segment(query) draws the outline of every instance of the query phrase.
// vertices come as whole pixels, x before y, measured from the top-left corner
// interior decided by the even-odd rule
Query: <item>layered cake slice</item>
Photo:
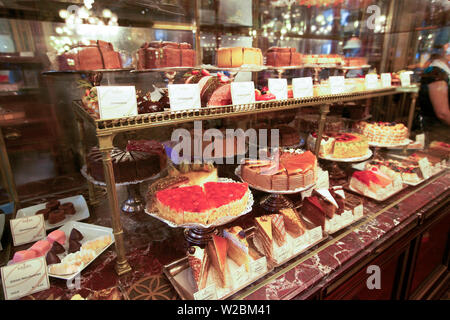
[[[227,261],[226,262],[227,257],[228,243],[226,239],[219,236],[213,235],[211,240],[208,244],[207,248],[208,254],[211,260],[211,263],[214,268],[219,276],[222,287],[227,287],[230,285],[229,280],[229,271]]]
[[[316,196],[321,206],[324,210],[328,218],[333,218],[334,215],[339,208],[339,206],[337,202],[328,189],[317,189],[313,191],[313,196]]]
[[[271,220],[273,237],[278,246],[281,247],[286,241],[286,230],[283,216],[279,214],[272,214],[271,216],[270,214]]]
[[[297,214],[293,209],[289,208],[285,209],[280,210],[280,214],[283,216],[286,229],[289,234],[295,238],[304,234],[307,229],[303,224]]]
[[[208,275],[210,262],[209,257],[205,250],[197,246],[193,246],[189,248],[187,253],[189,265],[191,269],[197,287],[197,291],[205,288]]]
[[[336,201],[338,205],[339,208],[337,209],[336,214],[341,215],[343,212],[345,208],[345,199],[346,201],[345,193],[342,186],[335,186],[329,189],[329,190],[331,194]]]
[[[239,226],[235,226],[228,229],[223,229],[223,236],[227,239],[228,243],[228,256],[239,266],[245,265],[246,271],[249,271],[249,247],[248,243],[246,239],[246,234],[244,230]]]
[[[273,260],[273,243],[272,224],[272,220],[270,216],[262,216],[255,219],[255,226],[256,228],[255,232],[255,236],[258,240],[263,249],[264,253],[269,259]]]
[[[394,192],[393,180],[379,171],[377,172],[373,171],[374,168],[371,169],[373,170],[359,171],[354,172],[351,178],[350,182],[350,186],[353,190],[358,191],[364,195],[369,196],[375,198],[382,198]]]
[[[301,214],[305,217],[315,225],[324,227],[325,226],[326,216],[326,212],[322,206],[317,196],[312,196],[304,199],[303,201]]]

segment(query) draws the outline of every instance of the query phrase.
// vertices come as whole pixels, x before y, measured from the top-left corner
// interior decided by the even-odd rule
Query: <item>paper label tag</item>
[[[297,253],[301,251],[308,246],[309,242],[309,239],[308,234],[306,231],[304,234],[296,238],[293,238],[292,245],[292,249],[294,253]]]
[[[42,291],[48,289],[50,286],[45,257],[36,258],[6,266],[0,269],[1,276],[4,294],[6,300],[18,299],[36,292]]]
[[[296,78],[292,79],[293,95],[294,98],[296,98],[313,97],[314,95],[313,82],[312,77],[305,77],[301,78]]]
[[[378,85],[378,76],[375,74],[367,74],[365,77],[365,83],[366,89],[376,89]]]
[[[102,119],[113,119],[118,118],[138,115],[137,106],[136,91],[134,86],[99,86],[95,88],[97,89],[98,101],[100,117]]]
[[[317,227],[308,231],[309,233],[310,243],[314,243],[322,239],[322,227],[320,226],[318,227]]]
[[[353,209],[353,214],[356,220],[357,219],[361,219],[359,218],[363,217],[363,204],[361,204],[357,206]]]
[[[427,179],[432,175],[432,172],[430,164],[427,158],[423,158],[418,161],[418,163],[424,177]]]
[[[283,100],[288,99],[288,92],[287,79],[279,79],[269,78],[268,81],[269,92],[275,95],[277,100]]]
[[[392,82],[391,75],[390,73],[382,73],[381,75],[381,79],[382,87],[390,87],[392,86]]]
[[[250,261],[249,265],[251,274],[253,278],[258,276],[266,272],[267,272],[267,261],[266,257],[263,257],[257,260]]]
[[[423,133],[421,134],[417,134],[416,137],[416,142],[420,143],[420,145],[424,146],[425,144],[425,134]]]
[[[201,108],[200,90],[198,84],[169,84],[168,87],[170,106],[171,111],[177,111],[197,109]]]
[[[245,264],[244,264],[236,270],[233,275],[233,280],[235,289],[245,285],[249,280],[250,279],[250,275],[249,272],[247,272],[245,268]]]
[[[410,86],[411,84],[411,74],[408,72],[404,72],[400,74],[401,85],[404,87],[406,86]]]
[[[194,299],[197,300],[217,300],[217,294],[215,285],[211,285],[207,287],[194,293]]]
[[[44,219],[44,215],[42,214],[32,216],[14,219],[10,220],[11,231],[13,239],[14,247],[19,245],[37,241],[46,237],[46,233]]]
[[[231,85],[231,89],[232,101],[233,105],[246,104],[254,103],[255,101],[255,90],[254,83],[251,81],[248,81],[244,82],[232,82]]]
[[[342,226],[345,226],[353,222],[353,215],[351,211],[343,210],[345,211],[341,214],[342,220]]]
[[[288,242],[287,242],[280,247],[278,247],[274,245],[274,256],[275,260],[279,263],[284,261],[290,257],[290,246]]]
[[[331,92],[331,94],[340,94],[345,92],[345,78],[342,76],[331,76],[330,78],[329,76],[329,81]]]

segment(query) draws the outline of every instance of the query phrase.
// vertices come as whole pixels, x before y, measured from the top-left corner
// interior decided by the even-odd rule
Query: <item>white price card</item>
[[[416,137],[416,143],[417,141],[420,145],[424,146],[425,144],[425,134],[423,133],[421,134],[417,134]]]
[[[277,100],[283,100],[288,99],[288,90],[287,79],[279,79],[269,78],[268,81],[268,86],[270,93],[274,94]]]
[[[1,278],[2,282],[4,295],[6,300],[18,299],[36,292],[42,291],[48,289],[50,286],[45,257],[41,257],[24,261],[6,266],[0,269]]]
[[[217,300],[217,294],[215,285],[214,284],[205,288],[194,293],[194,299],[197,300]]]
[[[103,119],[113,119],[118,118],[138,115],[137,106],[136,91],[134,86],[96,86],[97,91],[99,108],[100,118]]]
[[[292,79],[293,93],[293,97],[296,98],[314,97],[313,84],[312,77],[304,77],[302,78],[296,78]]]
[[[386,88],[387,87],[391,87],[392,81],[391,74],[389,73],[382,73],[381,75],[381,79],[382,87]]]
[[[353,215],[355,218],[356,219],[361,219],[359,218],[363,217],[363,204],[361,204],[357,206],[353,209]]]
[[[284,261],[288,259],[291,255],[291,252],[289,242],[286,242],[280,247],[274,245],[274,256],[275,260],[279,263]]]
[[[304,233],[304,234],[296,238],[293,238],[292,245],[292,249],[294,253],[297,253],[301,251],[308,246],[309,242],[309,237],[307,232]]]
[[[331,92],[331,94],[340,94],[345,92],[345,78],[342,76],[331,76],[330,78],[329,76],[329,81]]]
[[[250,261],[249,265],[251,274],[252,274],[252,278],[254,278],[266,272],[267,272],[267,261],[266,257],[263,257],[257,260]]]
[[[432,175],[432,169],[429,161],[428,158],[423,158],[418,161],[419,166],[424,177],[427,179]]]
[[[367,74],[365,77],[365,85],[366,89],[371,90],[376,89],[378,86],[378,78],[377,74]]]
[[[233,105],[247,104],[254,103],[255,101],[255,90],[254,83],[251,81],[248,81],[244,82],[232,82],[231,85],[231,89],[232,101]]]
[[[319,241],[322,237],[322,227],[320,226],[317,227],[312,229],[308,231],[310,240],[310,243],[313,243]]]
[[[245,264],[244,264],[236,270],[233,274],[233,279],[234,287],[237,288],[244,286],[249,280],[250,279],[250,275],[249,272],[247,272],[245,268]]]
[[[46,232],[43,214],[38,214],[32,216],[14,219],[11,219],[10,222],[11,231],[13,239],[14,247],[19,245],[37,241],[46,237]]]
[[[410,86],[411,84],[411,73],[409,72],[402,72],[400,75],[401,85],[404,87]]]
[[[200,90],[198,84],[169,84],[168,87],[170,106],[171,111],[177,111],[197,109],[201,108]]]

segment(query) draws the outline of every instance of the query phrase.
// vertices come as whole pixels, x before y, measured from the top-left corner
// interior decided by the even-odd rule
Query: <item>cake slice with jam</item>
[[[223,236],[227,239],[228,245],[228,250],[227,252],[229,257],[239,266],[245,265],[246,271],[249,271],[249,245],[246,239],[246,234],[244,230],[239,226],[235,226],[230,228],[223,230]]]
[[[187,255],[188,257],[188,262],[190,267],[197,287],[197,291],[205,288],[207,279],[209,272],[210,260],[208,255],[205,250],[197,246],[193,246],[188,249]]]
[[[227,263],[227,259],[228,243],[226,239],[219,236],[213,235],[211,240],[208,244],[207,248],[208,254],[211,260],[211,263],[214,268],[219,276],[220,282],[221,287],[225,288],[230,286],[229,272],[229,268]]]

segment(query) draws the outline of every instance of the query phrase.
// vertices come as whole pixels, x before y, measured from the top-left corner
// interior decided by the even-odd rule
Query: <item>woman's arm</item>
[[[436,115],[441,121],[447,125],[450,125],[450,114],[448,94],[448,84],[444,81],[437,81],[428,85],[429,87],[429,94],[431,102],[433,106],[434,111]]]

